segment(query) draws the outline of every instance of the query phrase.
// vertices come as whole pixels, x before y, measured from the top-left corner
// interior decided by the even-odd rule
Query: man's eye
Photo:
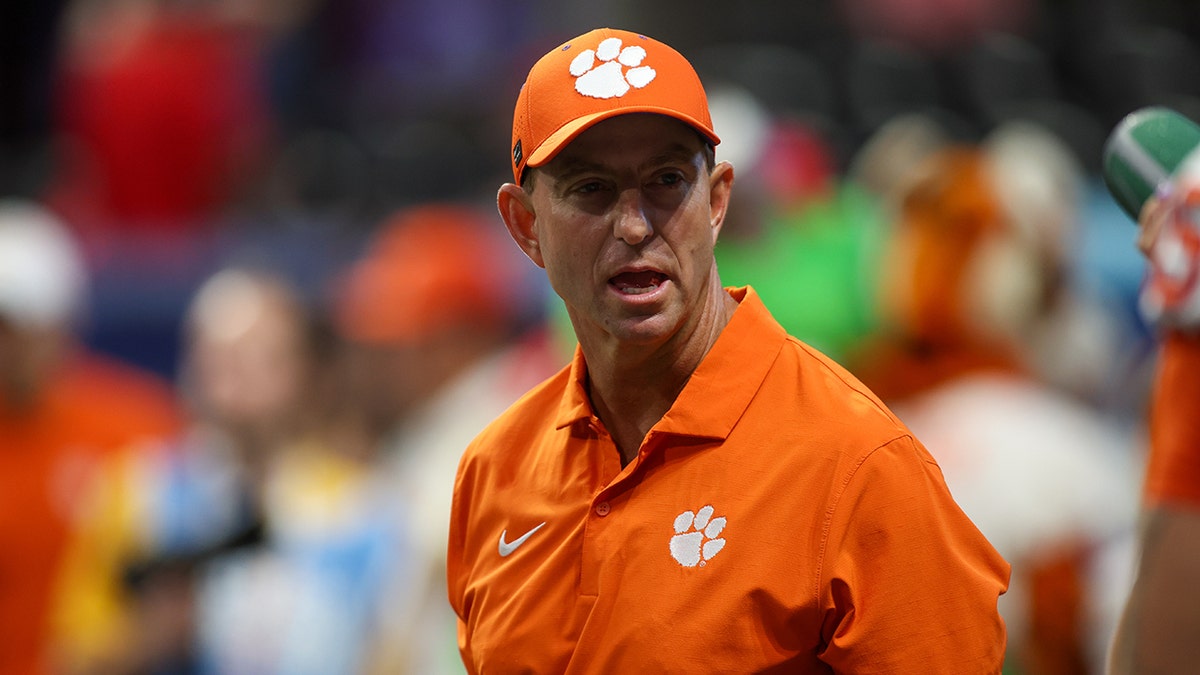
[[[575,188],[575,192],[582,194],[592,194],[600,191],[603,189],[603,185],[598,181],[590,181],[580,184]]]
[[[658,176],[657,181],[659,184],[667,186],[673,186],[681,183],[685,181],[685,177],[680,173],[676,171],[663,172]]]

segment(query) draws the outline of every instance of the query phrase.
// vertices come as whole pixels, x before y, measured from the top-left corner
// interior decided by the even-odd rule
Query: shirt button
[[[611,511],[611,507],[609,502],[605,501],[600,503],[595,506],[595,513],[600,517],[604,517],[608,515]]]

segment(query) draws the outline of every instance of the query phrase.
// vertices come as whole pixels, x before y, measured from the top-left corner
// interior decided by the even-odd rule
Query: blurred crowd
[[[1098,171],[1106,132],[1128,111],[1160,103],[1200,120],[1200,10],[1185,0],[831,0],[797,3],[669,3],[452,0],[13,0],[0,9],[0,675],[447,673],[460,672],[443,570],[449,502],[458,455],[475,433],[531,386],[568,363],[575,343],[561,306],[503,231],[492,204],[505,175],[512,107],[526,64],[566,37],[600,24],[640,30],[679,47],[705,78],[720,147],[738,171],[733,206],[716,255],[726,283],[753,286],[787,329],[845,365],[890,404],[939,461],[957,501],[1013,566],[1012,589],[1000,600],[1009,634],[1008,674],[1098,674],[1131,577],[1154,335],[1135,310],[1141,271],[1132,224],[1105,192]]]

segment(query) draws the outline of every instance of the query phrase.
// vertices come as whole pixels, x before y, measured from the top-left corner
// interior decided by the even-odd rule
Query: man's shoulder
[[[771,428],[792,430],[783,437],[808,439],[805,447],[818,448],[830,458],[837,456],[856,464],[876,449],[913,434],[882,400],[847,369],[815,348],[796,338],[789,336],[774,362],[753,404],[757,411],[751,418]]]
[[[891,421],[899,421],[891,411],[874,392],[843,365],[814,347],[799,339],[789,335],[784,350],[795,362],[796,367],[803,373],[798,382],[802,394],[824,397],[831,405],[847,404],[868,415],[879,415]]]

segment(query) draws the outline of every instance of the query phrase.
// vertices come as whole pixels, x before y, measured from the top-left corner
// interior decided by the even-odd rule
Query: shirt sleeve
[[[448,537],[447,560],[446,566],[448,599],[457,617],[457,640],[459,652],[464,666],[470,675],[474,675],[477,671],[470,641],[470,632],[468,628],[468,603],[466,597],[466,587],[467,565],[464,560],[465,552],[464,540],[468,526],[468,510],[464,502],[468,488],[464,486],[464,466],[470,451],[462,457],[456,476],[451,505],[451,516]]]
[[[818,605],[822,611],[824,648],[819,656],[837,673],[1000,673],[1007,636],[996,603],[1007,587],[1010,568],[953,500],[940,469],[924,447],[907,435],[873,450],[850,474],[831,511],[822,573],[819,578]]]
[[[1171,331],[1165,338],[1160,358],[1158,375],[1153,390],[1150,417],[1150,447],[1144,487],[1144,498],[1148,505],[1171,503],[1200,508],[1200,335]]]

